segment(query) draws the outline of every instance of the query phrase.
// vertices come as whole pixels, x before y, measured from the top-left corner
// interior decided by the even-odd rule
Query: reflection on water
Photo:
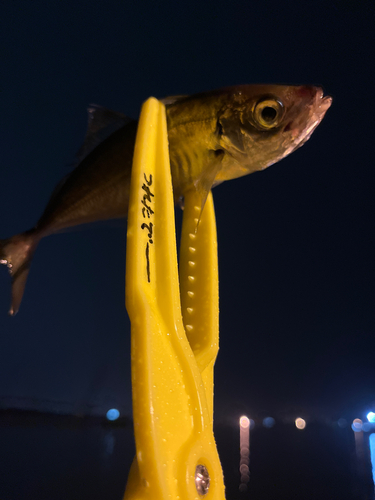
[[[352,428],[344,418],[333,422],[308,420],[300,418],[276,419],[269,417],[254,421],[247,436],[249,417],[241,417],[239,437],[240,453],[240,469],[236,486],[232,485],[233,469],[228,459],[228,449],[220,448],[224,439],[220,434],[225,431],[220,428],[216,431],[219,452],[222,459],[225,478],[227,499],[237,498],[263,500],[271,499],[332,500],[374,500],[374,485],[372,477],[369,448],[371,440],[368,430],[375,430],[375,426],[362,424],[361,432],[353,432]],[[226,445],[231,431],[228,425],[226,432]],[[373,436],[373,455],[375,461],[375,432]],[[244,482],[242,476],[243,472],[249,473]],[[247,460],[247,448],[251,459]],[[272,418],[272,426],[266,424],[271,422],[268,418]],[[244,463],[250,468],[245,471]],[[238,487],[241,493],[238,498]]]
[[[239,489],[241,493],[247,491],[247,484],[250,479],[249,465],[250,461],[250,425],[251,423],[249,418],[243,415],[240,419],[240,464],[239,468],[240,472],[240,482]]]
[[[316,422],[310,419],[303,431],[296,427],[294,417],[287,420],[269,417],[252,420],[244,415],[239,422],[238,417],[224,423],[215,423],[215,436],[224,472],[227,500],[374,500],[373,472],[375,468],[375,424],[370,423],[369,431],[363,422],[361,429],[354,431],[351,425],[339,421],[328,423]],[[132,425],[122,418],[110,423],[104,416],[102,420],[29,414],[0,414],[0,500],[122,500],[128,473],[135,452]],[[240,465],[238,456],[240,447]]]
[[[114,451],[115,441],[115,436],[113,430],[108,430],[110,431],[107,431],[103,438],[103,441],[104,455],[106,459],[109,459],[111,455],[112,455]]]
[[[358,485],[354,486],[359,498],[373,499],[375,495],[366,492],[367,488],[365,490],[364,485],[369,485],[370,481],[369,478],[372,477],[372,486],[374,486],[373,463],[373,457],[371,448],[372,444],[372,435],[367,433],[373,429],[373,424],[368,422],[364,423],[361,419],[357,418],[353,420],[351,427],[353,431],[355,444],[355,468]]]
[[[369,437],[370,455],[372,470],[372,475],[374,486],[375,484],[375,435],[373,432]]]

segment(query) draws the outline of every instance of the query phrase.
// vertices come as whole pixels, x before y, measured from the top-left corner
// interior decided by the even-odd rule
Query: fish
[[[192,189],[198,192],[202,210],[210,190],[220,183],[262,170],[286,157],[306,142],[323,118],[332,101],[331,96],[325,96],[321,87],[309,85],[260,85],[252,84],[235,86],[188,96],[174,96],[161,99],[166,108],[167,124],[172,182],[175,201],[181,203],[185,194]],[[9,315],[15,315],[20,307],[33,255],[40,240],[46,236],[83,224],[108,219],[123,218],[127,216],[133,153],[137,130],[137,120],[131,119],[122,114],[97,105],[91,105],[88,110],[88,128],[83,145],[78,152],[76,166],[56,187],[40,219],[32,229],[0,241],[0,263],[7,266],[11,276],[12,295]]]

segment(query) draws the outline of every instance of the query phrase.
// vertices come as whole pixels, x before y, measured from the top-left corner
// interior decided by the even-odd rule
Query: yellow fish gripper
[[[194,191],[186,193],[180,253],[180,279],[178,273],[173,199],[165,108],[157,99],[150,98],[143,105],[139,122],[133,162],[128,219],[126,270],[126,305],[131,323],[131,348],[133,415],[136,455],[130,470],[124,500],[221,500],[225,498],[222,471],[213,433],[213,369],[218,349],[218,281],[217,248],[215,216],[212,197],[210,192],[202,214],[199,200]]]

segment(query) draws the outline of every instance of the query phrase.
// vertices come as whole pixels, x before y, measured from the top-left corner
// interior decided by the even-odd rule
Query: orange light
[[[304,419],[300,418],[296,418],[295,423],[296,427],[301,430],[305,428],[306,426],[306,421]]]
[[[249,418],[245,416],[241,416],[240,419],[240,427],[244,429],[245,429],[249,428],[250,424],[250,422]]]

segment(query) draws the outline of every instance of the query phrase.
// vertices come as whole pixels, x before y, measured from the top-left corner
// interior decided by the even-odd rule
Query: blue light
[[[340,418],[337,423],[340,428],[345,428],[347,426],[347,422],[344,418]]]
[[[374,485],[375,483],[375,434],[373,433],[369,435],[370,453],[372,468],[372,474]]]
[[[118,419],[120,415],[120,414],[119,410],[115,409],[111,409],[107,411],[106,416],[108,420],[113,421]]]
[[[363,423],[362,422],[360,419],[355,419],[352,424],[351,427],[354,432],[361,432],[362,430]]]
[[[367,414],[367,418],[370,423],[375,423],[375,413],[371,411]]]
[[[274,418],[270,417],[265,417],[263,421],[263,426],[267,428],[271,428],[275,425],[275,421]]]

